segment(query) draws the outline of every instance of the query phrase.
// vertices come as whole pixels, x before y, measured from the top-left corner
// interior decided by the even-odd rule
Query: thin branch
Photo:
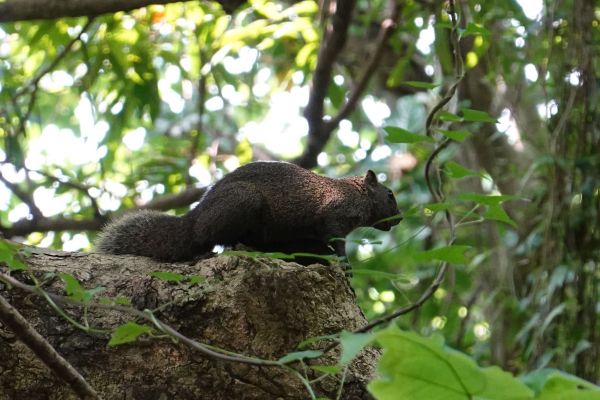
[[[31,173],[38,174],[52,181],[66,186],[76,190],[83,193],[90,201],[96,217],[101,216],[101,212],[96,198],[91,195],[90,192],[91,189],[98,189],[98,188],[91,186],[86,185],[56,176],[50,173],[43,171],[31,169],[24,166],[22,167],[26,172]],[[9,164],[11,163],[5,162],[0,162],[0,164]]]
[[[324,104],[332,73],[333,65],[344,44],[346,37],[351,15],[351,9],[341,16],[349,20],[344,21],[345,25],[335,23],[339,5],[336,5],[336,12],[333,17],[334,22],[329,34],[326,38],[319,54],[317,66],[314,73],[309,102],[304,113],[309,125],[308,141],[303,153],[296,161],[299,165],[308,168],[315,166],[317,157],[328,141],[333,131],[343,119],[353,112],[370,80],[379,65],[388,41],[395,29],[400,12],[400,1],[390,0],[388,4],[390,10],[390,16],[384,19],[377,37],[373,53],[356,84],[349,95],[347,100],[334,117],[329,121],[324,121]]]
[[[324,114],[324,104],[331,79],[334,64],[346,42],[347,34],[356,0],[336,0],[335,11],[331,18],[332,22],[324,35],[323,42],[319,52],[317,64],[313,76],[308,103],[304,111],[304,115],[309,125],[308,139],[304,153],[296,160],[297,164],[308,168],[315,165],[317,156],[329,138],[331,131],[327,132],[324,128],[323,118]]]
[[[96,0],[5,0],[0,3],[0,22],[4,22],[43,19],[54,19],[68,17],[77,17],[98,15],[122,11],[126,12],[155,4],[165,4],[189,1],[191,0],[104,0],[100,1]],[[243,0],[217,0],[216,2],[220,4],[226,12],[231,13],[243,3]]]
[[[201,73],[198,85],[198,114],[199,120],[196,129],[196,134],[192,136],[191,141],[190,152],[188,160],[188,167],[186,171],[186,183],[188,186],[192,184],[192,177],[189,172],[191,166],[198,153],[199,141],[204,132],[204,127],[203,120],[205,111],[205,107],[207,88],[207,75]],[[200,65],[203,66],[203,57],[200,57]]]
[[[354,110],[366,87],[371,78],[378,67],[387,45],[388,40],[396,29],[400,11],[400,2],[395,0],[391,0],[387,3],[391,9],[390,16],[382,21],[380,30],[377,37],[374,51],[358,82],[352,90],[346,102],[339,111],[337,115],[330,120],[326,122],[324,129],[332,131],[338,126],[339,122],[345,118]]]
[[[127,212],[138,210],[153,210],[164,211],[189,205],[199,200],[206,189],[191,187],[179,193],[162,196],[151,201],[144,205],[131,209],[117,213],[107,214],[88,219],[57,217],[43,217],[32,220],[23,219],[16,222],[11,227],[6,227],[0,226],[0,232],[5,238],[9,238],[17,236],[24,236],[33,232],[65,231],[69,230],[78,231],[95,231],[100,230],[107,221],[112,218],[116,218]]]
[[[4,325],[8,327],[23,343],[29,347],[32,351],[47,367],[68,384],[79,397],[85,399],[101,399],[96,392],[76,369],[54,349],[43,336],[41,336],[17,310],[0,294],[0,319]]]
[[[51,63],[44,68],[32,79],[25,85],[18,90],[15,95],[16,98],[20,97],[33,87],[34,91],[43,77],[50,72],[55,69],[60,62],[70,51],[75,44],[80,40],[82,35],[90,28],[95,19],[94,17],[90,17],[86,23],[81,29],[77,36],[71,39],[52,61]],[[2,5],[0,2],[0,16],[2,12],[1,9]],[[31,104],[29,108],[34,107]],[[11,2],[6,2],[5,5]]]
[[[36,204],[31,193],[24,191],[16,184],[7,180],[0,171],[0,181],[18,198],[27,205],[34,220],[38,219],[43,218],[43,214]]]

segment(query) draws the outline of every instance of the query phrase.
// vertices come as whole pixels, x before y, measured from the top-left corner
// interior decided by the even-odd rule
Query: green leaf
[[[439,120],[449,122],[461,122],[462,118],[454,114],[449,112],[443,111],[438,114],[438,116]]]
[[[146,325],[141,325],[131,321],[130,321],[116,328],[113,332],[110,340],[108,344],[110,346],[114,346],[135,341],[140,335],[150,333],[152,330],[152,328]]]
[[[76,278],[69,274],[63,272],[56,274],[61,278],[65,284],[65,291],[69,297],[76,301],[87,303],[97,294],[105,290],[105,288],[101,287],[92,288],[87,290],[83,288]]]
[[[461,193],[457,195],[456,199],[460,201],[472,201],[481,204],[491,206],[500,204],[506,201],[515,200],[519,197],[508,195],[487,195],[476,193],[467,192],[465,193]]]
[[[124,296],[118,296],[114,298],[112,298],[107,296],[103,296],[98,299],[99,304],[111,305],[115,304],[116,305],[131,305],[131,300]]]
[[[436,129],[436,132],[438,132],[450,139],[459,142],[463,142],[464,140],[472,135],[471,132],[464,130],[452,130]]]
[[[516,228],[517,226],[516,222],[512,219],[510,217],[503,208],[499,205],[490,205],[487,209],[483,216],[485,218],[506,223]]]
[[[189,280],[190,285],[191,284],[196,284],[202,282],[206,280],[206,276],[200,275],[189,275],[185,277]]]
[[[521,378],[522,381],[536,392],[536,399],[545,400],[600,400],[600,387],[575,376],[553,369],[542,369],[531,373]]]
[[[452,205],[448,203],[429,203],[423,205],[423,212],[427,213],[426,209],[427,210],[429,210],[433,212],[437,212],[444,211],[452,209]]]
[[[472,35],[490,36],[490,31],[484,27],[470,22],[467,25],[466,29],[462,30],[461,35],[461,37]]]
[[[373,333],[353,333],[345,331],[340,334],[340,341],[342,348],[342,353],[338,365],[342,366],[348,363],[366,346],[373,341]]]
[[[171,282],[176,282],[178,283],[186,279],[185,275],[180,274],[176,273],[160,271],[156,271],[151,273],[150,272],[150,276],[157,278],[164,281]]]
[[[420,81],[406,81],[401,83],[403,83],[403,84],[414,87],[418,88],[433,89],[440,86],[440,84],[433,83]]]
[[[20,246],[11,243],[5,240],[0,238],[0,263],[3,262],[7,265],[10,270],[24,270],[28,268],[26,264],[20,259],[19,250]]]
[[[308,358],[317,358],[324,354],[320,351],[312,350],[306,350],[304,351],[300,351],[289,353],[279,359],[278,362],[281,364],[287,364],[296,361]]]
[[[335,374],[340,372],[341,368],[337,366],[323,365],[311,365],[310,368],[317,371],[329,374]]]
[[[337,339],[338,335],[333,334],[331,335],[323,335],[312,337],[310,337],[300,342],[297,346],[299,348],[303,348],[309,345],[322,340],[335,339]]]
[[[450,161],[445,164],[445,169],[448,175],[456,179],[462,179],[462,178],[475,176],[480,177],[484,175],[479,172],[474,171],[463,166],[453,161]]]
[[[533,392],[525,385],[511,375],[496,367],[484,368],[477,366],[473,359],[464,354],[446,347],[441,337],[424,338],[414,333],[402,331],[393,326],[377,333],[376,339],[383,347],[384,353],[378,364],[379,377],[368,385],[368,389],[378,400],[420,400],[424,399],[441,400],[487,399],[491,400],[528,399],[533,398]]]
[[[387,140],[392,143],[409,143],[430,142],[434,142],[434,139],[428,136],[413,133],[401,128],[397,127],[385,127],[384,130],[388,133]]]
[[[497,123],[497,120],[489,115],[489,114],[483,111],[475,110],[466,108],[462,108],[461,111],[463,115],[463,121],[477,122],[492,123]]]
[[[364,275],[364,276],[377,277],[395,281],[403,281],[410,282],[410,277],[405,274],[401,274],[393,273],[382,271],[371,269],[364,269],[352,268],[352,274],[357,276]]]
[[[446,261],[453,264],[466,264],[466,258],[464,253],[470,248],[470,246],[464,245],[451,245],[430,250],[426,251],[419,252],[414,255],[415,260],[423,262],[425,261],[436,260]]]

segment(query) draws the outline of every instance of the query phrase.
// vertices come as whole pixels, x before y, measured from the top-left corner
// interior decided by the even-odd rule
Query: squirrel
[[[298,252],[326,255],[334,254],[345,257],[345,244],[343,240],[331,240],[344,237],[357,227],[370,226],[387,231],[400,222],[401,217],[393,192],[378,182],[375,173],[370,170],[365,175],[336,179],[321,176],[294,164],[283,162],[258,161],[247,164],[226,175],[205,192],[195,207],[181,217],[173,216],[154,211],[144,211],[132,212],[108,224],[100,234],[96,244],[96,250],[102,253],[139,255],[170,262],[190,260],[210,252],[215,245],[233,245],[240,243],[260,251],[293,253]]]

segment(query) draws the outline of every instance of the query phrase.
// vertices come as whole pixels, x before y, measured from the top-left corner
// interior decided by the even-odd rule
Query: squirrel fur
[[[181,218],[154,211],[141,211],[130,213],[108,224],[101,233],[96,244],[96,250],[103,253],[140,255],[166,261],[190,260],[211,251],[215,245],[233,245],[240,243],[260,251],[293,253],[298,252],[345,255],[345,243],[340,240],[329,241],[335,238],[343,238],[357,227],[372,226],[381,230],[389,230],[401,220],[393,192],[378,182],[374,173],[369,170],[366,175],[337,179],[321,176],[293,164],[284,162],[253,162],[241,167],[224,177],[205,192],[196,206]],[[385,221],[380,220],[395,217]]]

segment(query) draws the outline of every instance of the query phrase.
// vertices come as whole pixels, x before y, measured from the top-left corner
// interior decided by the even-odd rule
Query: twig
[[[90,17],[86,23],[82,28],[76,37],[72,38],[67,44],[57,55],[49,65],[44,68],[31,80],[17,91],[14,97],[17,98],[24,94],[33,87],[34,89],[38,85],[40,80],[47,74],[52,71],[69,52],[74,45],[80,40],[82,35],[87,31],[95,19],[95,17]]]
[[[334,63],[345,44],[352,14],[355,4],[355,0],[336,0],[335,11],[331,18],[332,22],[324,36],[323,43],[319,51],[317,63],[313,76],[308,103],[304,111],[304,115],[309,125],[308,140],[304,152],[295,162],[301,166],[310,167],[316,163],[316,157],[328,140],[330,132],[325,131],[323,122],[324,110],[324,102],[330,82]]]
[[[33,198],[32,194],[21,190],[18,185],[7,180],[0,171],[0,181],[17,197],[24,203],[28,206],[34,221],[43,218],[43,215],[41,211],[37,206]]]
[[[44,217],[32,220],[23,219],[16,222],[10,227],[0,226],[0,232],[5,238],[9,238],[17,236],[23,236],[33,232],[63,231],[67,230],[84,231],[96,231],[101,229],[108,219],[117,217],[127,212],[131,212],[137,210],[153,210],[164,211],[189,205],[200,199],[206,188],[200,188],[190,187],[179,193],[164,195],[149,202],[144,205],[116,213],[102,215],[87,219],[59,217],[54,217],[50,218]]]
[[[337,115],[325,123],[324,129],[331,131],[337,127],[340,121],[348,116],[355,108],[357,103],[371,78],[379,65],[388,41],[395,30],[397,25],[397,21],[400,13],[400,2],[395,0],[389,0],[388,5],[391,9],[390,16],[386,18],[382,21],[380,30],[378,34],[373,54],[357,83],[352,90],[346,102],[339,111]]]
[[[192,183],[192,177],[189,172],[191,166],[197,155],[199,140],[204,131],[203,120],[205,111],[205,107],[207,88],[207,75],[202,73],[202,70],[198,85],[198,96],[199,94],[198,103],[198,123],[196,129],[196,134],[192,137],[188,162],[188,167],[186,171],[186,183],[189,187]],[[200,51],[199,59],[201,68],[203,65],[202,51]]]
[[[37,99],[38,85],[41,79],[47,74],[52,71],[69,52],[76,42],[81,41],[81,37],[91,25],[94,20],[94,17],[89,17],[87,22],[76,37],[72,38],[67,44],[57,55],[50,64],[37,73],[38,74],[26,84],[17,90],[11,100],[19,117],[19,132],[16,133],[26,134],[26,123],[30,117]],[[28,92],[31,92],[25,113],[22,116],[19,110],[17,99]]]
[[[379,65],[388,41],[395,29],[400,12],[400,2],[393,0],[389,0],[390,16],[384,19],[380,28],[373,53],[359,79],[349,95],[347,100],[335,116],[330,121],[324,121],[324,102],[331,76],[333,64],[342,48],[345,41],[350,20],[351,10],[347,10],[342,16],[348,19],[336,26],[336,20],[339,4],[336,5],[336,12],[333,17],[334,21],[332,30],[322,46],[315,71],[308,104],[304,113],[309,125],[308,141],[303,153],[295,162],[308,169],[316,164],[316,158],[328,141],[333,130],[337,128],[339,122],[353,112],[367,85]]]
[[[20,340],[29,347],[38,358],[52,371],[69,385],[78,396],[84,399],[100,399],[99,395],[95,391],[77,370],[50,345],[44,337],[39,334],[19,312],[0,294],[0,319],[4,325],[11,329]]]
[[[79,191],[86,195],[89,199],[94,210],[94,216],[100,216],[101,214],[100,209],[96,199],[89,192],[90,189],[99,189],[97,188],[86,185],[61,178],[47,172],[38,170],[34,170],[23,166],[22,168],[29,173],[33,173],[41,175],[53,181]],[[6,162],[0,162],[0,164],[9,164]]]

